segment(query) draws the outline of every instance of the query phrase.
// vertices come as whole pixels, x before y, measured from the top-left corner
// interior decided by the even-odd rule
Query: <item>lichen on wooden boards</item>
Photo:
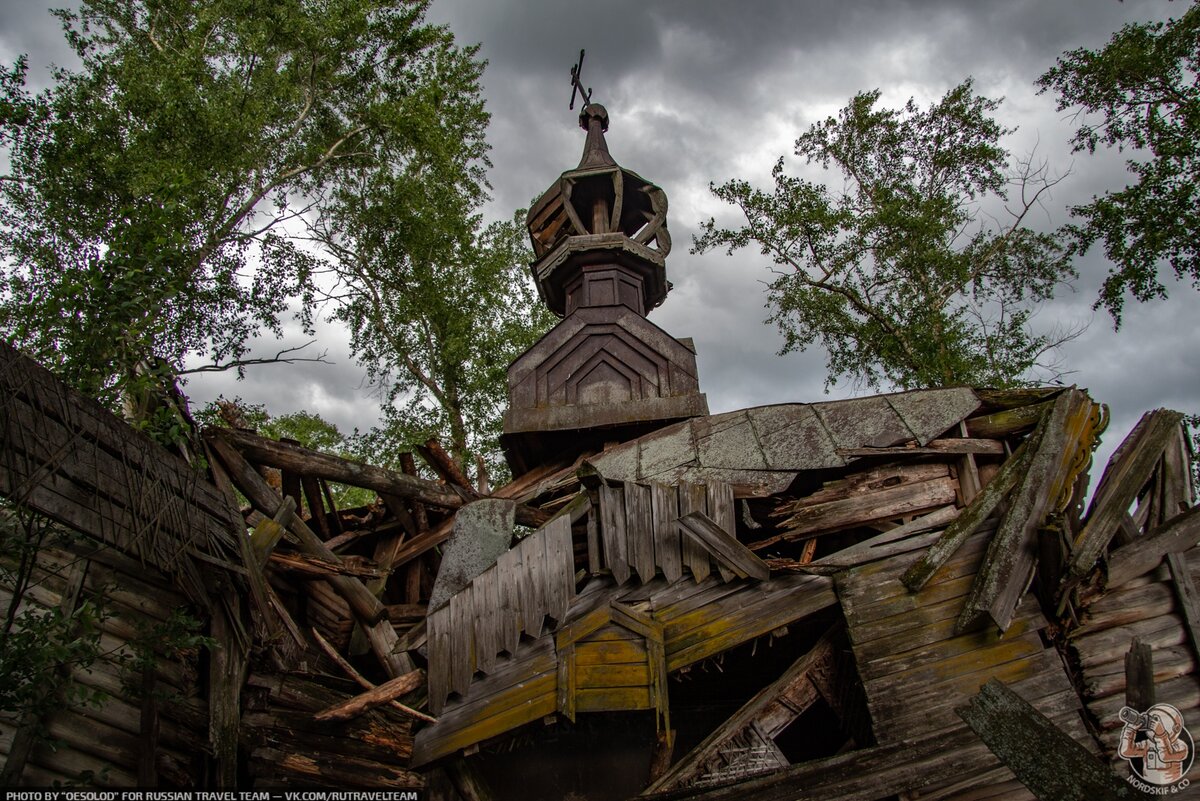
[[[1133,787],[1120,779],[1082,745],[1063,732],[1027,702],[1000,682],[993,679],[968,704],[958,710],[959,714],[1035,795],[1042,799],[1060,801],[1091,801],[1115,799],[1132,799],[1140,795]]]
[[[1088,466],[1101,418],[1100,409],[1081,391],[1070,389],[1061,393],[1031,439],[1029,463],[1012,495],[959,619],[959,630],[966,630],[986,617],[1002,631],[1006,628],[1032,576],[1036,560],[1035,538],[1037,529],[1045,524],[1048,516],[1060,513],[1067,505],[1076,476]]]

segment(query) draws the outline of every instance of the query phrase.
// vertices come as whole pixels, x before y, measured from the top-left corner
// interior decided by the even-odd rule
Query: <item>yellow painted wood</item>
[[[557,699],[558,711],[574,723],[575,720],[575,704],[577,680],[577,672],[575,662],[574,644],[568,644],[558,652],[557,684]]]
[[[620,688],[590,689],[578,689],[577,694],[576,707],[578,712],[591,712],[653,709],[649,687],[622,687]]]
[[[437,723],[418,732],[414,748],[412,764],[415,768],[437,758],[504,733],[516,727],[539,719],[557,711],[557,670],[552,670],[491,698],[488,703],[472,709],[476,714],[459,718],[451,705]]]
[[[618,641],[582,642],[576,644],[576,664],[580,666],[589,665],[599,665],[623,663],[645,663],[647,659],[647,651],[643,641],[631,640]]]
[[[576,667],[576,690],[624,687],[648,687],[651,682],[651,670],[647,663],[641,664],[587,665]]]
[[[608,625],[591,633],[584,638],[579,638],[590,642],[595,642],[621,640],[641,640],[643,637],[625,628],[615,625]]]

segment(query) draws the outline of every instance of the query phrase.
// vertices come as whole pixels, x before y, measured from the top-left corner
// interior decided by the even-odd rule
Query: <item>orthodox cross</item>
[[[578,63],[571,68],[571,82],[573,87],[571,100],[569,105],[569,109],[573,110],[575,101],[577,94],[582,97],[584,108],[589,105],[592,91],[591,88],[584,89],[580,77],[585,50],[581,49]]]

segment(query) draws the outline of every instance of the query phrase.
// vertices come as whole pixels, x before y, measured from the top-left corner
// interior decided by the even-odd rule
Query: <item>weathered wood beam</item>
[[[386,609],[361,581],[347,576],[337,575],[328,578],[329,583],[345,600],[364,628],[373,652],[390,676],[397,676],[412,671],[413,665],[407,654],[393,652],[398,637],[386,616]],[[220,437],[211,437],[210,442],[241,491],[263,514],[274,513],[283,500],[266,483],[233,445]],[[299,517],[292,514],[288,529],[298,538],[301,549],[308,554],[339,565],[342,560],[329,549]]]
[[[1116,532],[1124,516],[1138,493],[1150,478],[1165,449],[1177,430],[1183,415],[1177,412],[1162,409],[1147,413],[1109,461],[1088,513],[1084,526],[1077,536],[1066,566],[1061,593],[1064,599],[1073,586],[1091,571]]]
[[[269,560],[271,565],[277,569],[295,573],[302,577],[325,578],[336,575],[357,577],[363,579],[378,579],[382,572],[377,568],[331,561],[300,553],[276,553],[270,553]]]
[[[1030,462],[1006,509],[977,574],[958,621],[958,631],[970,630],[978,620],[988,617],[1000,631],[1006,631],[1033,574],[1036,561],[1036,538],[1038,528],[1046,522],[1048,516],[1065,508],[1076,475],[1087,466],[1099,418],[1099,408],[1082,392],[1070,388],[1059,395],[1032,439]]]
[[[464,495],[440,484],[403,473],[360,463],[270,439],[246,432],[227,429],[209,429],[204,436],[230,443],[250,461],[342,483],[413,499],[445,509],[458,509],[467,499]]]
[[[1113,801],[1140,797],[1140,793],[1117,776],[1112,770],[1035,708],[997,679],[990,679],[967,705],[956,710],[972,729],[1032,793],[1042,801]]]
[[[463,469],[453,457],[445,451],[440,442],[435,438],[429,438],[422,447],[417,445],[416,449],[429,466],[446,482],[463,490],[469,495],[479,496],[477,492]]]
[[[311,631],[317,643],[326,654],[356,682],[365,689],[369,691],[375,690],[377,686],[368,680],[337,652],[333,647],[314,627]],[[382,701],[403,714],[421,719],[429,722],[436,723],[437,719],[406,706],[393,698]],[[413,672],[420,674],[420,671],[412,671],[397,678],[406,678]]]
[[[768,721],[768,736],[775,736],[819,697],[809,674],[829,664],[833,658],[832,641],[834,630],[829,630],[806,654],[802,656],[777,679],[758,693],[700,743],[648,786],[643,794],[652,794],[679,787],[700,776],[705,768],[717,758],[722,747],[752,725]]]
[[[1005,448],[1002,440],[962,437],[930,440],[925,446],[910,446],[847,448],[836,449],[838,454],[845,457],[901,456],[964,454],[1005,455]]]
[[[1030,450],[1027,443],[1023,443],[976,498],[947,528],[939,540],[913,565],[903,575],[901,581],[910,592],[918,592],[993,512],[1024,475],[1030,459]]]
[[[1153,657],[1151,645],[1134,636],[1131,641],[1124,663],[1125,673],[1125,700],[1127,705],[1138,711],[1145,711],[1156,703],[1155,693]]]
[[[769,568],[760,558],[706,515],[699,512],[692,512],[678,519],[680,530],[684,535],[692,538],[729,570],[739,578],[751,577],[762,581],[769,577]]]
[[[1173,518],[1152,532],[1114,550],[1109,557],[1105,587],[1110,591],[1120,587],[1130,580],[1146,573],[1160,565],[1164,557],[1170,554],[1181,554],[1200,543],[1200,507],[1194,507]]]
[[[1023,432],[1034,427],[1053,404],[1052,400],[999,411],[988,415],[970,418],[966,422],[967,430],[972,437],[984,439],[991,438],[1003,438]]]
[[[371,709],[388,703],[415,690],[424,683],[423,671],[415,670],[408,673],[389,680],[345,701],[335,704],[315,713],[314,719],[320,721],[338,721],[351,719]]]

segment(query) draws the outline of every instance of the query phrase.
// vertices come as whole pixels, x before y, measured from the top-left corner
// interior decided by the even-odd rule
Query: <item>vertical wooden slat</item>
[[[449,634],[450,624],[450,608],[448,603],[427,616],[428,664],[428,694],[430,710],[435,716],[441,714],[446,698],[450,691],[450,678],[452,661],[451,642]]]
[[[601,484],[599,491],[601,514],[601,532],[604,549],[604,559],[618,585],[628,580],[630,573],[628,560],[623,495],[620,489]]]
[[[683,538],[681,543],[682,561],[691,571],[697,582],[708,577],[711,571],[710,557],[704,547],[690,538]],[[679,488],[680,517],[695,512],[707,513],[707,490],[705,485],[681,482]]]
[[[586,528],[587,536],[588,571],[590,575],[597,576],[602,570],[600,551],[599,516],[599,511],[596,504],[591,504],[587,512]]]
[[[654,535],[651,491],[648,486],[628,482],[624,487],[625,503],[626,538],[629,560],[643,584],[650,581],[656,574],[654,555]]]
[[[564,514],[546,524],[547,552],[551,557],[550,564],[550,585],[553,589],[547,605],[547,612],[559,625],[564,620],[571,600],[574,595],[574,559],[570,518]]]
[[[540,636],[545,610],[546,558],[545,554],[543,530],[539,529],[525,538],[518,546],[521,553],[522,570],[521,595],[523,631],[530,636],[536,638]]]
[[[475,650],[477,669],[488,674],[494,667],[499,648],[497,575],[498,571],[494,567],[486,570],[472,581],[472,592],[474,604],[474,630]]]
[[[678,500],[676,488],[654,481],[651,485],[651,500],[654,531],[655,560],[668,581],[675,582],[682,576],[682,563],[679,533],[676,521],[679,516]]]
[[[329,539],[332,535],[329,524],[321,497],[321,487],[316,477],[309,475],[301,475],[300,481],[304,496],[308,504],[310,512],[310,519],[314,521],[323,539]],[[300,509],[298,497],[296,509]]]
[[[450,690],[464,696],[467,694],[475,669],[474,629],[472,619],[474,608],[472,587],[468,585],[464,589],[452,596],[449,603],[451,623],[450,635],[452,642],[452,666],[450,676]]]
[[[558,673],[557,704],[559,712],[573,722],[575,721],[576,672],[575,667],[575,646],[573,642],[561,647],[558,652]]]
[[[724,482],[709,482],[707,486],[708,517],[732,537],[736,540],[736,521],[732,486]],[[717,565],[723,581],[727,583],[737,575],[729,568],[718,561]]]
[[[515,652],[523,626],[520,594],[522,587],[521,583],[522,569],[519,548],[514,548],[500,555],[496,566],[498,571],[499,621],[500,647],[511,654]]]

